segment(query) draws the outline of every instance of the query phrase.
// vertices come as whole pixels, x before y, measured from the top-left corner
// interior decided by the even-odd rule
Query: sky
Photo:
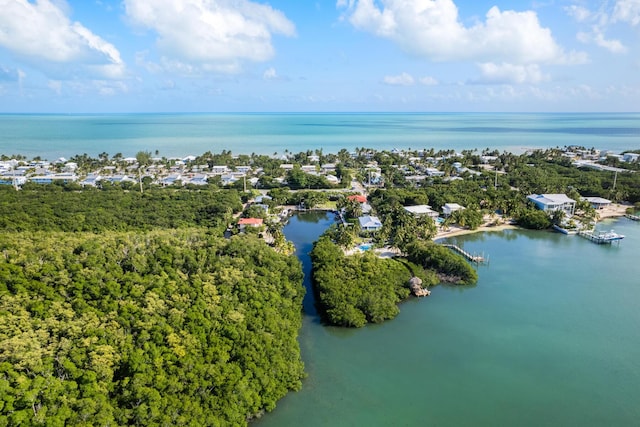
[[[640,0],[589,1],[585,0],[486,1],[473,0],[183,0],[0,0],[0,113],[251,112],[640,112]]]

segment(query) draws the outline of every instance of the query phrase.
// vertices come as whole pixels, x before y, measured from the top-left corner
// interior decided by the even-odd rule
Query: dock
[[[625,217],[634,221],[640,221],[640,217],[639,215],[625,214]]]
[[[442,244],[442,246],[449,248],[458,253],[464,256],[467,260],[477,264],[481,264],[487,262],[488,258],[486,261],[484,256],[474,255],[471,254],[458,246],[454,244]]]
[[[611,244],[614,242],[619,243],[626,236],[615,233],[613,230],[608,232],[600,232],[596,233],[589,231],[582,231],[578,233],[578,235],[591,241],[597,244]]]

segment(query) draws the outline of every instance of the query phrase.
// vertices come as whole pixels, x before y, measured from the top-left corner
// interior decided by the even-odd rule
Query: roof
[[[587,201],[591,203],[600,204],[608,204],[613,203],[609,200],[604,198],[598,197],[583,197],[583,200]]]
[[[262,225],[264,220],[261,218],[240,218],[238,222],[238,225]]]
[[[433,212],[431,206],[427,205],[416,205],[412,206],[405,206],[404,209],[409,212],[415,215],[423,214],[427,214]]]
[[[564,194],[533,194],[526,197],[533,201],[546,205],[552,205],[568,203],[575,203],[575,201]]]
[[[355,194],[357,195],[351,195],[346,198],[349,200],[354,200],[358,202],[359,203],[365,203],[367,200],[366,196],[359,194]]]
[[[358,218],[361,227],[364,228],[379,228],[383,227],[381,222],[377,217],[373,216],[363,216]]]

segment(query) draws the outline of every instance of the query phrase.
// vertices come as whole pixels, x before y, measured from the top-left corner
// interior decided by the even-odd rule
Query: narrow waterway
[[[463,288],[438,285],[427,299],[411,298],[401,305],[397,319],[355,330],[322,326],[313,307],[312,291],[308,288],[303,326],[299,339],[307,374],[302,390],[282,398],[276,409],[254,424],[261,426],[457,426],[506,425],[530,426],[551,425],[573,426],[636,425],[640,415],[637,397],[640,393],[640,292],[639,279],[640,224],[622,219],[607,225],[627,237],[618,245],[597,245],[579,237],[554,233],[511,230],[463,236],[454,241],[469,251],[490,254],[491,264],[480,268],[478,286]],[[313,242],[333,220],[327,215],[292,217],[284,232],[296,245],[306,273],[305,286],[309,287],[310,262],[307,255]]]

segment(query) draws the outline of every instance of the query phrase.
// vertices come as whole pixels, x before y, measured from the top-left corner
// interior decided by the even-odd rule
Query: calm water
[[[160,156],[177,157],[229,150],[236,154],[282,154],[287,150],[297,152],[322,148],[325,153],[334,153],[343,148],[350,150],[357,148],[392,149],[478,149],[491,148],[518,154],[529,148],[561,147],[574,144],[619,152],[640,147],[640,113],[613,114],[445,113],[413,114],[305,114],[122,114],[100,115],[0,115],[0,155],[22,154],[30,158],[37,156],[50,160],[86,153],[93,157],[103,152],[133,157],[138,151],[158,151]]]
[[[492,232],[461,237],[455,240],[469,251],[489,254],[491,264],[480,268],[478,285],[472,288],[436,287],[429,298],[404,302],[399,317],[384,324],[353,330],[321,326],[314,311],[306,315],[300,341],[308,375],[300,392],[292,393],[279,402],[276,410],[257,422],[256,426],[537,426],[636,426],[640,417],[640,405],[636,404],[640,391],[640,289],[639,282],[640,224],[624,219],[603,225],[627,236],[619,245],[599,246],[577,236],[566,236],[555,233],[518,231]],[[330,222],[328,218],[293,218],[284,233],[295,242],[307,270],[310,245]]]

